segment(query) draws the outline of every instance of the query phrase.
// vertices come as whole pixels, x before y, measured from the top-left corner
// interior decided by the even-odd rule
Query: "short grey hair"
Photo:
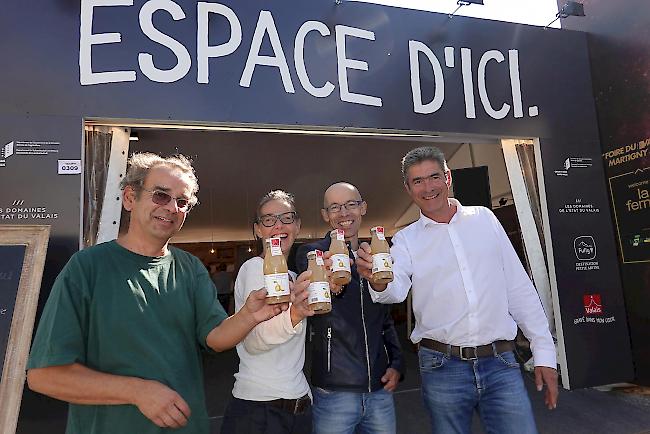
[[[255,222],[258,223],[259,221],[261,210],[264,205],[269,202],[274,200],[283,201],[289,204],[293,212],[296,212],[296,218],[298,218],[298,214],[296,210],[295,201],[295,196],[291,193],[281,190],[271,190],[261,198],[257,206],[255,216]]]
[[[408,169],[412,166],[428,160],[437,162],[446,173],[449,170],[447,164],[444,154],[439,148],[430,146],[425,146],[423,147],[419,147],[411,150],[401,159],[401,168],[404,184],[408,186]]]
[[[198,180],[195,173],[192,162],[189,158],[179,154],[166,157],[161,157],[155,153],[133,153],[129,159],[127,172],[120,183],[120,189],[123,190],[129,185],[139,195],[144,187],[145,180],[150,170],[157,167],[165,167],[181,171],[190,181],[191,194],[190,203],[193,207],[198,201],[196,194],[199,189]]]

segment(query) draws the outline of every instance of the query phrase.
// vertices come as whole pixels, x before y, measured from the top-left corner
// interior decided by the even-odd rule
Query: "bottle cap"
[[[344,241],[345,237],[345,233],[343,229],[335,229],[330,232],[330,236],[332,239],[336,239],[340,241]]]

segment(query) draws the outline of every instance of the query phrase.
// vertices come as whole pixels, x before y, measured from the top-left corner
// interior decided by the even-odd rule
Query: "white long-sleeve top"
[[[289,310],[282,313],[257,325],[236,348],[240,359],[239,370],[235,375],[235,382],[232,393],[236,398],[254,401],[265,401],[277,399],[296,399],[309,393],[309,386],[303,372],[305,353],[305,343],[306,327],[303,320],[293,328]],[[240,269],[234,286],[235,304],[236,312],[242,308],[250,292],[264,287],[263,258],[253,257],[244,263]],[[294,280],[296,274],[290,272]]]
[[[497,340],[514,340],[518,326],[530,341],[535,365],[556,368],[556,351],[545,314],[538,295],[500,223],[489,209],[483,207],[463,206],[455,199],[448,199],[458,208],[449,223],[439,223],[421,214],[420,219],[395,234],[390,252],[394,262],[394,279],[383,292],[370,291],[373,301],[384,303],[403,302],[412,286],[413,294],[413,307],[417,323],[410,338],[415,344],[424,338],[459,346],[476,346],[488,344]]]

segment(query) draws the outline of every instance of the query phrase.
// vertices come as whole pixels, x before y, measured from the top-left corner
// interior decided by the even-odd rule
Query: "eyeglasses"
[[[279,219],[282,224],[293,224],[297,216],[297,212],[291,211],[293,212],[288,212],[280,214],[267,214],[260,216],[256,221],[261,224],[265,227],[273,227]]]
[[[361,200],[350,200],[341,205],[341,204],[334,203],[328,207],[323,208],[330,213],[338,213],[344,208],[349,211],[357,209],[365,201]]]
[[[168,193],[161,190],[149,190],[145,188],[141,189],[152,194],[151,198],[154,203],[158,205],[164,206],[170,203],[171,200],[174,199],[177,207],[180,212],[188,212],[192,209],[193,205],[191,202],[191,200],[184,197],[178,197],[174,198]]]

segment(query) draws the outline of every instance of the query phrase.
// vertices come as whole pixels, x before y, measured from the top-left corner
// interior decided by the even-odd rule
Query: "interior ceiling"
[[[369,227],[382,224],[391,235],[397,229],[396,222],[402,225],[418,218],[418,212],[403,188],[400,170],[400,160],[408,150],[433,141],[445,153],[452,169],[453,156],[463,149],[462,137],[436,139],[417,137],[384,138],[378,137],[334,136],[275,133],[183,130],[165,129],[132,129],[138,133],[139,141],[130,141],[130,152],[150,151],[163,155],[181,153],[192,158],[200,186],[198,195],[200,203],[191,212],[183,228],[171,242],[211,242],[249,240],[253,238],[251,226],[257,202],[267,192],[273,189],[282,189],[294,194],[302,223],[299,238],[321,238],[329,227],[321,219],[322,196],[325,189],[334,182],[347,181],[357,186],[368,206],[368,213],[364,219],[360,235],[369,237]],[[495,140],[486,140],[482,144],[501,154]],[[490,168],[490,177],[497,171],[505,171],[504,167]],[[472,167],[464,162],[460,167]]]

